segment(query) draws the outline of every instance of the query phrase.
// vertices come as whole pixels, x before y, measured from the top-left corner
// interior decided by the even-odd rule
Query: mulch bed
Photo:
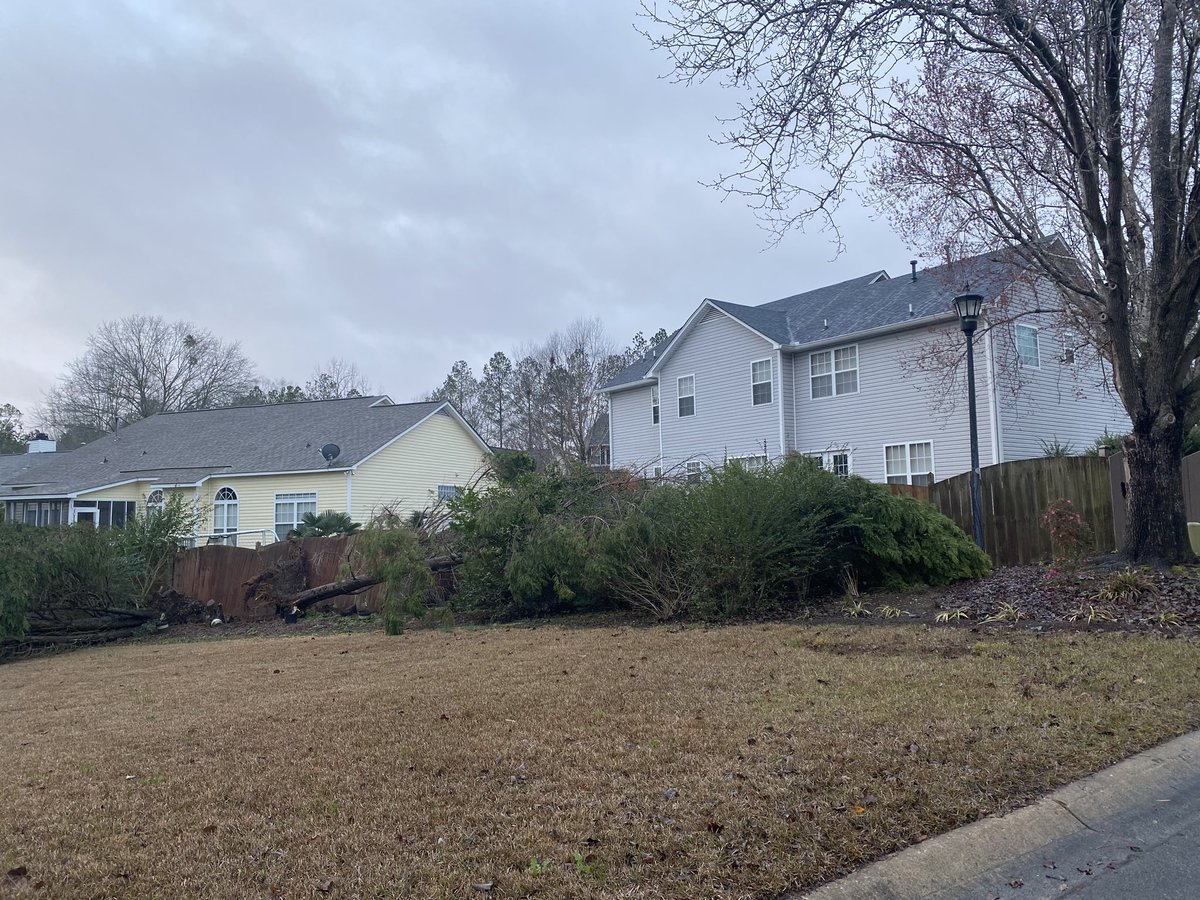
[[[815,609],[813,619],[820,622],[853,621],[860,623],[935,622],[940,614],[949,613],[952,618],[939,624],[974,627],[984,624],[1044,630],[1070,629],[1156,631],[1171,633],[1193,632],[1200,627],[1200,568],[1177,566],[1167,571],[1132,566],[1112,555],[1089,560],[1073,575],[1055,577],[1046,565],[1000,567],[986,578],[915,593],[872,592],[860,598],[871,615],[849,616],[847,600],[834,598]],[[1142,595],[1101,599],[1098,595],[1111,578],[1131,570],[1144,588]],[[884,619],[879,611],[889,606],[903,611],[897,619]]]

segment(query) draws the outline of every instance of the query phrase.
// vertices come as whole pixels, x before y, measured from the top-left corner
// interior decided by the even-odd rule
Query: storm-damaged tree
[[[252,383],[253,367],[236,342],[225,342],[188,322],[168,322],[157,316],[134,315],[104,324],[88,338],[86,353],[68,364],[66,371],[47,395],[45,417],[56,430],[107,434],[122,426],[160,412],[209,408],[226,405],[247,393]]]
[[[750,198],[779,231],[815,220],[829,225],[846,192],[865,180],[909,239],[953,258],[996,245],[1022,248],[1040,273],[1062,289],[1064,318],[1111,363],[1116,389],[1133,423],[1126,442],[1131,494],[1124,548],[1135,560],[1178,560],[1190,557],[1182,500],[1179,448],[1200,407],[1200,180],[1197,175],[1200,105],[1200,5],[1190,0],[871,0],[677,0],[645,9],[647,35],[670,56],[681,81],[721,77],[745,96],[724,142],[744,154],[742,167],[717,183]]]

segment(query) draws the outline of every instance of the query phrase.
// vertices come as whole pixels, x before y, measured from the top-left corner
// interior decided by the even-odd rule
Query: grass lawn
[[[411,632],[398,638],[367,634],[115,646],[0,665],[0,872],[24,866],[27,877],[0,877],[0,895],[71,897],[765,897],[830,878],[874,857],[987,814],[1008,810],[1058,785],[1199,724],[1200,644],[1129,634],[1039,635],[946,628],[760,625],[686,629],[546,626]]]

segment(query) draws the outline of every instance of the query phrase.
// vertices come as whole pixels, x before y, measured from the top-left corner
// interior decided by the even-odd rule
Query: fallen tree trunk
[[[371,575],[354,577],[308,589],[287,597],[282,598],[278,609],[282,612],[294,609],[302,612],[318,602],[340,596],[355,594],[381,583],[380,577]],[[426,561],[432,571],[440,571],[451,568],[461,563],[462,557],[456,554],[428,558]]]
[[[147,609],[99,608],[93,610],[59,609],[29,615],[27,630],[22,637],[5,641],[4,650],[17,650],[51,645],[95,643],[135,636],[144,625],[158,617],[158,611]]]

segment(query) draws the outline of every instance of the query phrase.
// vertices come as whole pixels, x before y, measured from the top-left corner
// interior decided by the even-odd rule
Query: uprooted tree
[[[1063,318],[1111,364],[1116,389],[1133,423],[1124,444],[1130,473],[1130,501],[1124,548],[1136,560],[1190,559],[1181,489],[1180,451],[1186,428],[1200,419],[1200,81],[1200,4],[1168,0],[676,0],[662,7],[644,6],[650,40],[669,54],[681,81],[721,77],[747,96],[723,141],[744,154],[744,165],[717,185],[751,198],[780,233],[813,220],[831,225],[839,202],[863,181],[909,240],[953,259],[983,249],[1016,245],[1064,294]]]

